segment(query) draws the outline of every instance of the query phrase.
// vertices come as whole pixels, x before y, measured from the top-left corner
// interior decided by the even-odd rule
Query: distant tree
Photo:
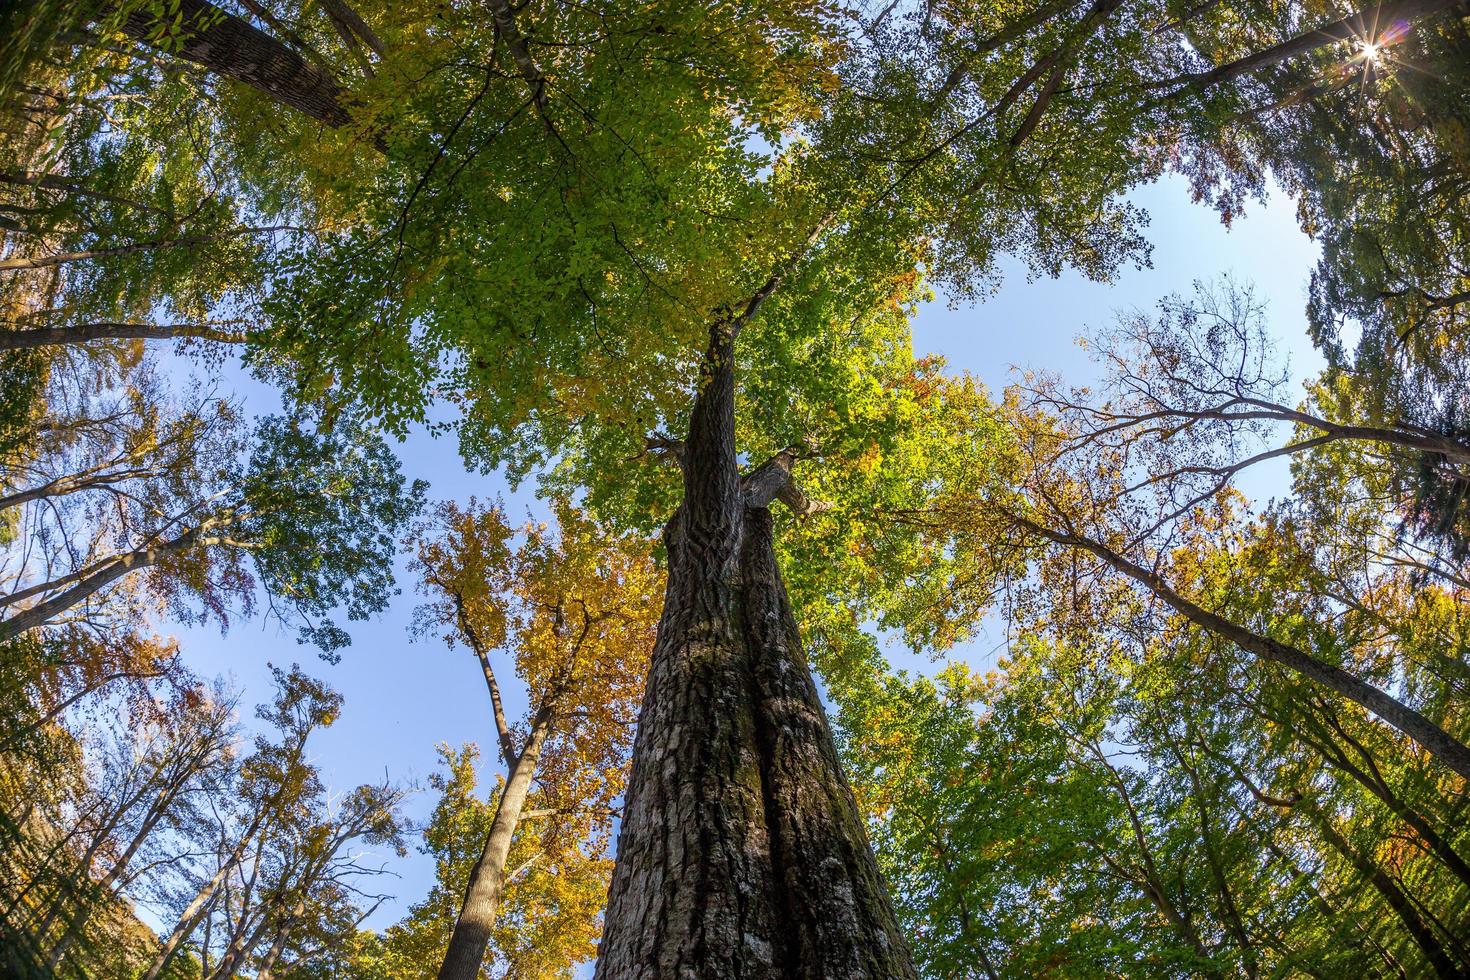
[[[340,695],[293,667],[290,671],[273,668],[277,684],[276,700],[258,710],[259,717],[278,731],[278,742],[262,736],[215,800],[213,826],[204,826],[203,859],[190,877],[196,887],[182,901],[176,925],[164,939],[143,976],[160,977],[183,950],[196,943],[203,976],[223,980],[247,971],[256,976],[287,975],[349,945],[361,923],[383,900],[363,886],[383,872],[363,846],[403,850],[403,827],[398,812],[405,790],[387,783],[360,786],[338,798],[329,797],[318,769],[306,758],[305,745],[313,732],[334,723],[341,706]]]
[[[8,810],[6,842],[15,862],[9,869],[6,922],[40,952],[40,966],[53,971],[75,954],[82,969],[107,942],[90,932],[93,921],[112,930],[118,918],[129,919],[125,897],[135,893],[141,878],[176,860],[163,842],[197,796],[214,791],[216,778],[230,765],[235,736],[232,702],[223,694],[195,684],[169,692],[167,702],[127,702],[114,697],[103,703],[108,711],[127,710],[120,725],[99,725],[73,736],[73,756],[52,761],[55,767],[27,790],[30,803],[24,810]],[[27,861],[26,853],[45,856]]]
[[[405,480],[391,451],[376,433],[345,419],[329,431],[310,432],[304,425],[277,417],[261,422],[248,450],[226,407],[212,405],[209,415],[182,415],[161,445],[154,437],[136,441],[127,421],[89,427],[87,451],[103,461],[83,463],[31,489],[35,526],[25,529],[37,555],[21,552],[7,577],[11,587],[0,601],[12,614],[0,622],[0,638],[7,639],[45,625],[69,620],[105,624],[106,600],[124,599],[115,616],[140,617],[142,604],[157,602],[177,616],[226,619],[231,602],[252,609],[258,583],[277,614],[299,626],[303,635],[330,653],[348,642],[340,627],[315,620],[340,604],[356,619],[382,608],[391,594],[391,562],[395,537],[421,505],[423,485]],[[118,415],[127,420],[135,408],[124,403]],[[316,546],[330,539],[330,550]]]
[[[596,932],[594,896],[605,889],[609,864],[604,854],[617,802],[624,792],[625,768],[662,586],[645,541],[608,535],[566,501],[557,501],[555,529],[532,524],[517,536],[498,507],[441,505],[435,524],[418,532],[415,567],[431,603],[419,613],[419,632],[442,632],[447,642],[470,649],[483,671],[505,776],[488,811],[471,798],[474,772],[468,754],[445,757],[451,771],[440,807],[465,806],[467,813],[437,813],[442,876],[437,888],[460,884],[464,894],[444,946],[433,947],[443,961],[439,977],[477,977],[492,937],[496,938],[494,961],[512,975],[523,975],[534,961],[546,975],[559,975],[593,954]],[[441,839],[450,824],[463,820],[483,830],[478,857],[468,868],[456,866],[453,842]],[[510,667],[528,689],[527,718],[512,724],[503,706],[504,667]],[[416,908],[414,919],[434,913],[435,902]]]

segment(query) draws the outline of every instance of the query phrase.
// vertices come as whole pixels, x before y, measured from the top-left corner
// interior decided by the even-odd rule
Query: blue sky
[[[1279,194],[1226,231],[1212,210],[1192,203],[1182,180],[1168,179],[1136,191],[1131,199],[1151,213],[1152,267],[1125,270],[1110,284],[1091,283],[1077,274],[1028,282],[1023,268],[1012,265],[1000,293],[982,305],[949,309],[942,299],[922,309],[915,324],[915,350],[945,354],[953,368],[972,371],[997,391],[1009,381],[1012,368],[1044,368],[1080,385],[1096,375],[1074,338],[1086,329],[1104,327],[1118,310],[1148,309],[1171,292],[1189,293],[1193,281],[1227,273],[1254,284],[1268,306],[1270,328],[1300,379],[1315,374],[1322,362],[1306,338],[1303,310],[1307,280],[1318,250],[1296,227],[1294,203]],[[253,706],[270,698],[268,663],[299,663],[343,692],[346,707],[337,725],[316,737],[310,751],[333,792],[383,778],[422,783],[435,766],[437,743],[477,742],[485,750],[482,782],[493,784],[493,731],[489,707],[478,665],[465,650],[448,651],[436,640],[412,641],[408,630],[418,598],[407,575],[399,575],[403,591],[384,615],[370,622],[349,624],[353,642],[336,666],[317,660],[314,652],[270,623],[240,621],[223,636],[216,628],[177,629],[187,661],[198,674],[230,676],[243,691],[242,705]],[[504,498],[515,517],[534,504],[527,489],[513,494],[500,478],[466,473],[451,439],[433,439],[419,431],[398,447],[407,475],[429,481],[433,499]],[[401,878],[385,887],[400,897],[379,910],[369,924],[380,928],[396,920],[432,885],[433,861],[415,851],[403,860],[382,856]],[[277,408],[275,394],[232,368],[220,387],[236,386],[251,414],[265,414]],[[1261,497],[1280,490],[1285,470],[1254,474],[1246,490]],[[988,666],[998,637],[982,636],[956,655]],[[410,802],[409,814],[423,819],[433,804],[427,791]],[[896,662],[928,670],[931,663],[890,650]],[[519,691],[513,691],[508,709],[518,713],[525,705]]]

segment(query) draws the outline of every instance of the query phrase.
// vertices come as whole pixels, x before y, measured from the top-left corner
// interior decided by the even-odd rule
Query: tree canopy
[[[0,944],[15,975],[220,978],[569,976],[595,958],[598,976],[1464,976],[1470,969],[1470,846],[1464,817],[1470,768],[1470,386],[1463,314],[1470,306],[1470,27],[1463,2],[1399,0],[1368,6],[1119,0],[420,2],[257,0],[21,1],[0,15]],[[1096,377],[1025,371],[1001,392],[915,344],[914,325],[930,302],[981,303],[1015,274],[1110,281],[1151,262],[1150,219],[1131,192],[1170,174],[1228,225],[1283,193],[1321,252],[1303,290],[1304,337],[1326,365],[1297,391],[1279,330],[1248,281],[1191,282],[1084,335]],[[415,638],[473,655],[488,721],[477,744],[441,744],[420,823],[408,773],[345,788],[306,749],[345,709],[334,683],[271,666],[269,693],[203,677],[180,630],[264,621],[353,677],[352,626],[394,610],[405,573],[419,585]],[[504,505],[430,498],[404,439],[451,439],[470,475],[536,491],[539,519],[518,528]],[[417,845],[436,878],[386,921],[388,863]],[[893,650],[932,658],[933,669],[894,671]],[[1002,636],[998,660],[976,657],[979,635]]]

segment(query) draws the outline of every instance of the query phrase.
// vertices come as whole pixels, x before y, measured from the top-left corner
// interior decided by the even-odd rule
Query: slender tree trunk
[[[1367,769],[1355,765],[1335,743],[1328,732],[1314,725],[1315,731],[1309,734],[1298,730],[1296,736],[1313,749],[1326,764],[1352,778],[1377,799],[1392,813],[1410,827],[1418,837],[1423,849],[1434,856],[1466,886],[1470,886],[1470,867],[1450,842],[1441,836],[1429,820],[1397,795],[1384,778],[1368,750],[1357,740],[1351,737],[1338,721],[1327,704],[1317,707],[1323,718],[1342,739],[1348,742],[1365,762]]]
[[[1159,84],[1166,85],[1190,83],[1200,90],[1230,81],[1324,46],[1345,41],[1377,42],[1391,26],[1401,23],[1410,23],[1459,7],[1462,0],[1391,0],[1387,2],[1366,6],[1353,14],[1296,36],[1275,46],[1197,74],[1181,76]]]
[[[270,947],[261,961],[254,980],[270,980],[274,975],[274,970],[285,947],[286,942],[294,927],[304,910],[305,902],[299,898],[289,914],[283,916],[277,927]]]
[[[1311,808],[1309,812],[1313,822],[1331,846],[1341,854],[1374,888],[1395,913],[1438,977],[1463,979],[1466,975],[1457,968],[1428,925],[1423,921],[1407,896],[1391,877],[1368,856],[1351,845],[1333,825],[1330,817]]]
[[[172,213],[133,199],[90,189],[70,179],[65,175],[53,174],[36,171],[21,170],[9,172],[0,172],[0,183],[24,187],[32,187],[62,192],[88,198],[107,201],[138,209],[176,218]]]
[[[1095,759],[1107,772],[1128,816],[1131,833],[1139,859],[1140,870],[1132,875],[1145,895],[1175,931],[1181,940],[1192,949],[1198,958],[1198,969],[1212,976],[1222,976],[1221,970],[1211,957],[1198,932],[1186,907],[1182,907],[1173,900],[1161,875],[1143,823],[1125,781],[1098,744],[1091,742],[1086,745]],[[1105,848],[1099,843],[1094,843],[1104,860],[1120,872],[1124,871],[1122,865],[1110,859]]]
[[[184,911],[144,974],[141,980],[157,980],[182,945],[193,932],[220,888],[242,859],[246,850],[264,821],[264,810],[258,812],[237,843],[227,859],[220,866],[213,877],[205,883]]]
[[[220,866],[212,878],[204,884],[184,911],[143,975],[142,980],[156,980],[170,963],[180,947],[194,931],[217,891],[233,868],[233,860]]]
[[[41,499],[60,497],[102,487],[110,487],[122,482],[158,475],[160,470],[149,467],[135,467],[127,470],[113,469],[109,470],[103,465],[87,471],[58,478],[43,484],[0,496],[0,512]]]
[[[144,241],[135,241],[122,245],[80,251],[0,259],[0,272],[7,273],[49,268],[94,259],[109,258],[159,249],[182,248],[190,249],[215,244],[232,238],[283,231],[303,231],[299,226],[282,225],[241,228],[216,234],[167,238]]]
[[[47,959],[47,967],[54,970],[68,950],[81,935],[96,908],[113,897],[123,886],[121,882],[133,859],[159,823],[172,807],[189,781],[207,762],[212,741],[198,743],[192,755],[183,761],[170,779],[163,785],[147,811],[130,841],[100,881],[90,888],[94,893],[92,900],[81,902],[69,919],[64,932]]]
[[[161,38],[170,39],[164,53],[198,64],[211,72],[245,84],[278,103],[298,111],[331,127],[339,127],[350,121],[344,90],[328,72],[309,62],[279,40],[205,0],[180,0],[178,11],[182,18],[178,31],[170,30],[171,19],[160,19],[147,9],[131,12],[123,26],[125,32],[145,45],[158,46]]]
[[[239,902],[239,915],[228,938],[219,960],[212,971],[207,969],[201,970],[201,976],[211,980],[233,975],[258,937],[259,931],[264,928],[263,921],[257,926],[257,917],[252,911],[252,902],[260,870],[260,862],[267,842],[266,835],[262,834],[257,840],[250,877],[243,882],[242,894]],[[206,932],[203,954],[207,957],[213,916],[204,919]]]
[[[1232,891],[1217,844],[1217,837],[1210,805],[1198,767],[1186,759],[1183,749],[1171,741],[1171,748],[1177,760],[1188,776],[1195,801],[1195,808],[1200,824],[1200,843],[1219,898],[1224,920],[1241,951],[1241,966],[1249,980],[1257,980],[1259,973],[1257,954]]]
[[[74,607],[117,580],[132,572],[156,565],[162,560],[190,547],[198,537],[199,528],[193,528],[158,546],[139,550],[120,557],[58,595],[0,622],[0,641],[5,641],[46,623],[56,616]]]
[[[161,672],[141,673],[130,671],[122,671],[106,675],[85,686],[56,705],[33,722],[19,725],[9,730],[0,740],[0,752],[4,752],[14,745],[18,744],[25,738],[41,730],[54,721],[75,703],[116,681],[127,678],[146,679],[162,676]]]
[[[242,920],[213,973],[207,975],[209,980],[231,980],[239,974],[252,950],[256,949],[264,937],[271,918],[279,904],[273,900],[258,918],[246,919],[244,910],[242,907]]]
[[[734,443],[733,331],[723,322],[713,330],[683,454],[685,499],[664,532],[670,557],[667,593],[640,718],[596,976],[609,980],[662,977],[736,978],[903,978],[916,976],[836,754],[774,558],[770,517],[764,506],[746,506]]]
[[[538,765],[543,744],[550,731],[553,717],[549,708],[543,708],[524,747],[511,766],[481,855],[472,868],[463,903],[438,974],[439,980],[473,980],[478,976],[503,893],[506,861]]]
[[[278,930],[253,980],[271,980],[275,966],[283,950],[289,932],[283,924]]]
[[[103,823],[93,833],[90,841],[72,871],[58,871],[58,889],[45,914],[33,931],[39,942],[44,942],[47,935],[65,912],[68,896],[72,896],[78,903],[85,901],[84,893],[90,884],[93,865],[114,831],[126,815],[143,797],[152,785],[151,777],[141,791],[121,801]]]

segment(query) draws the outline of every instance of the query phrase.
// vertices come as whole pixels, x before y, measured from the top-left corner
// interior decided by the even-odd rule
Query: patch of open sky
[[[1013,369],[1038,368],[1058,373],[1074,386],[1097,381],[1098,371],[1074,339],[1084,331],[1106,328],[1116,311],[1151,311],[1159,299],[1227,273],[1253,285],[1268,305],[1269,327],[1299,381],[1314,376],[1323,364],[1305,334],[1305,287],[1318,250],[1297,228],[1293,202],[1278,192],[1227,231],[1212,210],[1192,203],[1183,180],[1169,177],[1132,193],[1131,200],[1151,212],[1152,265],[1123,271],[1109,284],[1094,283],[1075,273],[1030,282],[1020,264],[1007,265],[1004,287],[985,304],[950,309],[942,300],[923,307],[915,324],[915,350],[944,354],[953,369],[973,372],[997,392],[1013,380]],[[334,794],[384,777],[422,784],[436,766],[436,745],[475,742],[481,746],[481,791],[494,784],[496,765],[491,714],[479,666],[465,650],[447,650],[437,638],[411,639],[412,614],[420,602],[402,557],[398,565],[401,592],[382,616],[366,623],[346,623],[353,642],[334,667],[273,622],[239,621],[224,635],[215,627],[171,626],[191,667],[204,677],[231,675],[242,692],[243,720],[250,725],[254,705],[270,699],[269,663],[299,663],[343,692],[346,704],[341,719],[312,742],[311,754]],[[511,519],[544,514],[527,485],[513,491],[501,475],[468,472],[452,436],[436,438],[420,424],[396,448],[407,476],[428,480],[431,500],[503,499]],[[1005,647],[1004,623],[987,621],[974,639],[937,661],[885,637],[885,651],[894,667],[932,675],[949,659],[962,659],[978,670],[992,669]],[[403,859],[382,855],[398,878],[397,900],[384,904],[366,924],[380,929],[399,919],[433,885],[433,860],[413,850]],[[243,398],[247,417],[280,411],[279,395],[232,362],[224,367],[218,390]],[[1246,473],[1241,489],[1258,501],[1285,493],[1285,464]],[[433,805],[432,795],[424,792],[408,802],[408,815],[423,820]],[[506,709],[515,717],[525,710],[525,689],[512,685]],[[193,362],[171,358],[164,366],[183,386]],[[439,408],[430,422],[448,421],[449,408]]]
[[[1149,267],[1123,269],[1112,282],[1098,284],[1071,270],[1059,277],[1028,280],[1026,267],[1015,261],[1007,263],[1003,287],[986,303],[952,308],[941,299],[922,308],[913,327],[915,352],[944,354],[952,371],[968,371],[981,379],[997,394],[1027,369],[1058,374],[1072,387],[1097,384],[1100,370],[1076,340],[1081,335],[1106,329],[1119,313],[1155,313],[1158,302],[1171,294],[1190,295],[1195,281],[1208,282],[1228,273],[1242,284],[1250,284],[1267,307],[1267,330],[1291,370],[1293,400],[1303,393],[1302,384],[1317,376],[1326,364],[1307,336],[1305,312],[1307,284],[1321,250],[1298,227],[1294,201],[1274,187],[1267,201],[1226,229],[1213,210],[1191,203],[1188,185],[1181,177],[1167,177],[1131,193],[1130,200],[1151,213],[1148,236],[1154,247]],[[938,658],[905,648],[900,638],[880,634],[886,657],[894,667],[932,676],[956,658],[981,671],[993,669],[1006,647],[1005,623],[993,616],[982,623],[975,637]],[[1281,458],[1244,470],[1236,484],[1258,507],[1290,490],[1289,460]]]

